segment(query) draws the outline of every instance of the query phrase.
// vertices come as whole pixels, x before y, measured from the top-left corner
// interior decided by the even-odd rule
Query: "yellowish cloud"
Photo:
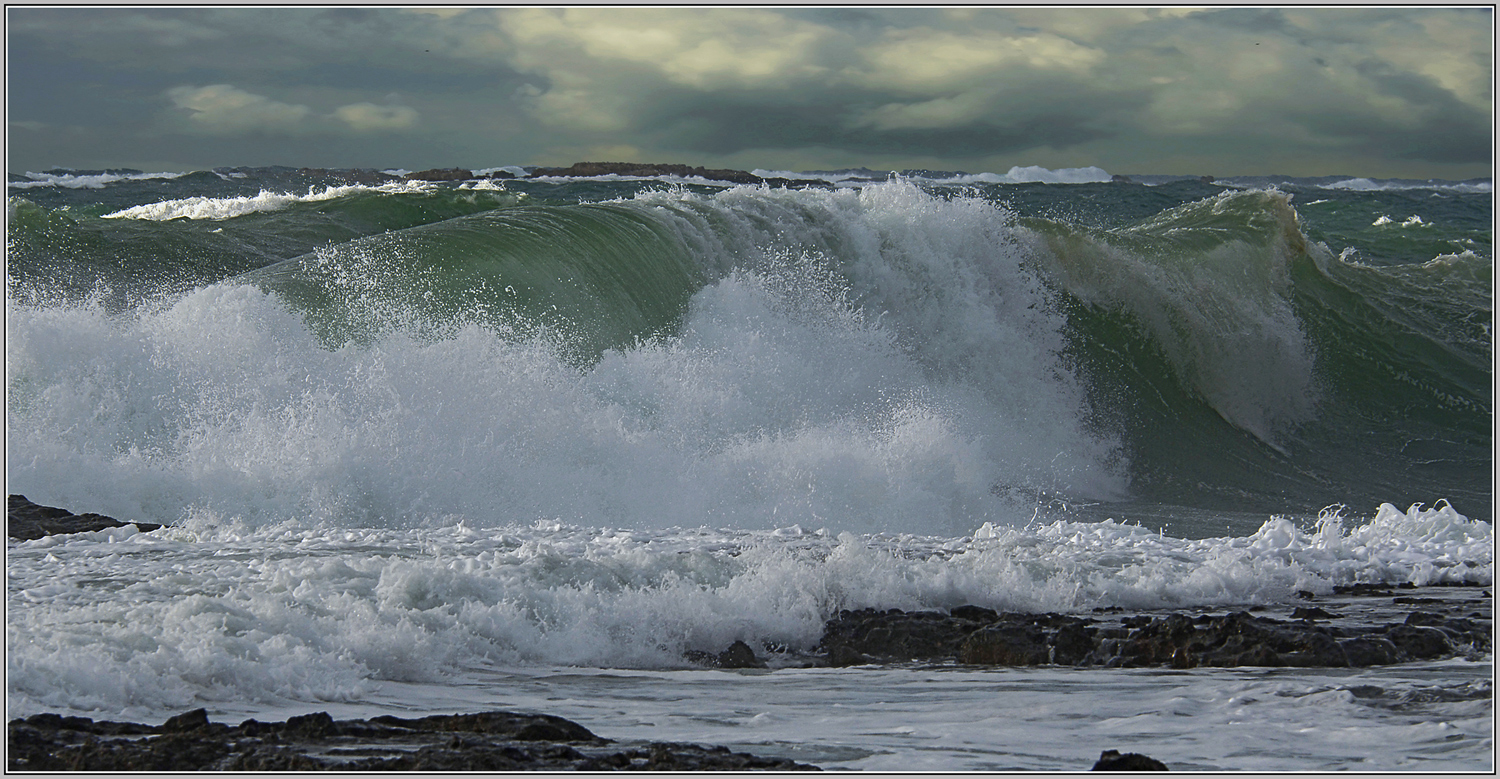
[[[177,107],[188,112],[188,121],[202,130],[215,133],[270,132],[286,132],[298,130],[311,112],[306,106],[283,103],[224,83],[199,87],[181,86],[168,90],[167,95]]]
[[[416,125],[418,120],[418,112],[410,107],[397,105],[380,105],[364,102],[339,107],[333,113],[334,118],[343,122],[356,131],[387,131],[407,129]]]
[[[608,68],[624,64],[661,73],[672,82],[700,89],[750,85],[819,70],[809,61],[819,42],[835,33],[824,26],[797,21],[778,12],[753,9],[523,9],[498,12],[497,21],[512,46],[511,62],[523,69],[556,74],[609,76]]]
[[[864,68],[854,78],[870,86],[893,86],[911,89],[945,89],[982,77],[995,77],[1003,70],[1026,69],[1084,74],[1104,60],[1104,53],[1052,34],[1011,35],[995,32],[956,33],[918,28],[890,32],[885,39],[866,51]]]

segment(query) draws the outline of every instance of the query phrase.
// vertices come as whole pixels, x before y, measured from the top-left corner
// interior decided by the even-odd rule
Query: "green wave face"
[[[1133,495],[1140,499],[1213,507],[1315,510],[1335,498],[1355,505],[1389,495],[1394,486],[1489,510],[1491,302],[1491,260],[1469,252],[1417,264],[1373,266],[1351,261],[1308,239],[1288,196],[1277,191],[1229,192],[1111,230],[1089,230],[1049,220],[1021,220],[1038,238],[1040,260],[1068,297],[1074,353],[1089,375],[1094,406],[1127,431]]]
[[[289,382],[320,380],[335,396],[360,383],[329,367],[389,355],[464,376],[451,399],[424,409],[431,420],[401,431],[435,464],[453,447],[428,426],[465,442],[482,415],[542,474],[572,474],[578,462],[598,463],[610,480],[593,498],[625,517],[655,513],[618,503],[690,472],[696,482],[671,488],[736,521],[798,507],[852,524],[968,532],[973,518],[1095,503],[1102,518],[1181,510],[1245,516],[1249,533],[1270,513],[1314,513],[1325,506],[1448,500],[1471,517],[1492,511],[1492,276],[1485,198],[1225,190],[1205,184],[927,188],[903,181],[840,189],[707,188],[596,181],[558,184],[507,182],[511,190],[359,188],[262,204],[241,190],[208,203],[222,218],[192,217],[186,184],[166,201],[135,195],[89,205],[87,192],[10,199],[10,292],[31,308],[33,290],[70,300],[108,290],[140,322],[212,320],[222,343],[203,358],[251,345]],[[550,517],[556,489],[539,489],[508,461],[491,461],[492,490],[468,493],[466,506],[525,504]],[[305,330],[243,339],[219,298],[240,306],[240,281],[276,293],[254,299]],[[531,351],[554,370],[529,393],[451,410],[511,370],[529,378]],[[159,397],[199,393],[194,364],[132,396],[130,408],[156,409]],[[348,400],[349,429],[386,429],[385,407]],[[285,389],[268,378],[263,395],[227,418],[252,417]],[[166,369],[122,356],[121,378]],[[594,433],[620,425],[630,434],[599,450]],[[449,476],[402,467],[393,472],[420,484]],[[559,405],[557,383],[576,382],[573,405]],[[256,381],[255,368],[223,389],[230,396]],[[280,340],[306,338],[313,348],[281,351]],[[573,441],[552,455],[533,440]],[[558,427],[537,434],[538,409]],[[40,372],[49,362],[40,346],[31,353]],[[140,337],[184,329],[152,325]],[[485,354],[459,353],[483,341]]]
[[[10,197],[7,236],[10,249],[8,276],[13,287],[76,298],[104,289],[121,301],[192,289],[329,246],[364,237],[513,206],[525,201],[525,195],[503,191],[449,189],[387,192],[372,189],[322,187],[300,193],[262,192],[238,197],[212,199],[199,196],[144,203],[120,202],[48,207],[24,197]]]
[[[438,334],[460,324],[477,323],[518,339],[549,335],[577,361],[590,362],[606,349],[624,346],[673,326],[702,278],[683,248],[662,226],[616,205],[581,205],[568,207],[521,207],[472,215],[344,243],[247,274],[241,278],[274,291],[302,313],[328,343],[366,342],[394,329],[412,327]]]

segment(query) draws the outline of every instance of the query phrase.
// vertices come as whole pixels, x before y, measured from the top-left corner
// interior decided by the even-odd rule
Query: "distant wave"
[[[7,188],[16,189],[28,189],[38,187],[61,187],[75,189],[86,188],[97,189],[114,182],[132,180],[163,179],[174,179],[188,174],[181,172],[133,173],[112,173],[108,172],[83,174],[71,173],[36,173],[27,171],[24,175],[33,180],[18,182],[7,182]]]
[[[1033,183],[1073,184],[1110,182],[1113,176],[1100,167],[1063,168],[1053,169],[1037,166],[1013,166],[1004,175],[991,172],[971,173],[956,171],[939,172],[920,170],[901,171],[898,175],[924,181],[947,184],[1010,184]],[[828,171],[797,172],[793,171],[756,169],[753,174],[765,178],[780,178],[792,180],[825,181],[836,183],[864,184],[876,180],[883,180],[896,172],[887,173],[863,168]]]
[[[379,192],[391,194],[429,191],[435,186],[426,182],[400,181],[374,187],[357,185],[349,186],[327,186],[320,193],[311,189],[304,195],[270,192],[263,189],[258,195],[221,198],[199,197],[170,200],[137,206],[104,215],[105,219],[139,219],[155,221],[167,221],[180,218],[199,220],[222,220],[251,213],[280,210],[294,203],[327,201],[361,192]]]
[[[1319,186],[1324,189],[1360,191],[1401,190],[1428,189],[1469,193],[1489,193],[1493,191],[1493,182],[1443,182],[1435,181],[1421,182],[1405,180],[1379,180],[1364,178],[1353,178]]]

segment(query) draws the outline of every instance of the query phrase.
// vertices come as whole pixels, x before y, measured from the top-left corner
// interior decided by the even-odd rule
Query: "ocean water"
[[[36,502],[169,526],[148,534],[130,528],[7,544],[7,706],[11,717],[46,711],[153,722],[201,705],[221,722],[329,711],[339,717],[517,707],[570,717],[607,738],[698,741],[855,770],[1086,769],[1104,748],[1145,752],[1180,770],[1493,770],[1492,657],[1359,669],[801,668],[828,619],[844,608],[944,609],[969,603],[1009,611],[1270,607],[1353,583],[1493,584],[1492,186],[1485,182],[1137,178],[1124,184],[1097,169],[1016,168],[1005,175],[812,173],[807,188],[775,189],[675,179],[545,179],[426,184],[323,171],[263,168],[191,172],[57,171],[11,175],[7,195],[7,484]],[[719,651],[737,639],[757,647],[772,671],[695,669],[684,651]]]

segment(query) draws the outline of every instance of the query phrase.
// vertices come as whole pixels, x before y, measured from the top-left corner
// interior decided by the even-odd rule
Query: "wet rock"
[[[722,652],[716,655],[700,650],[689,650],[684,653],[684,657],[694,663],[714,668],[738,669],[749,668],[767,668],[766,663],[758,658],[750,647],[741,640],[737,640]]]
[[[758,659],[751,648],[743,641],[737,640],[716,657],[720,668],[766,668],[766,663]]]
[[[845,644],[837,644],[828,649],[827,660],[828,665],[832,667],[846,667],[871,664],[875,662],[875,659]]]
[[[960,646],[969,634],[985,625],[985,609],[962,616],[933,611],[907,612],[896,609],[885,610],[865,609],[857,611],[841,611],[838,617],[828,622],[819,649],[823,652],[845,658],[861,655],[883,662],[949,659],[956,658]]]
[[[1424,611],[1409,613],[1404,624],[1322,624],[1336,615],[1317,607],[1296,607],[1291,621],[1245,611],[1217,615],[1176,613],[1163,615],[1121,614],[1115,622],[1052,614],[1002,614],[974,606],[958,607],[948,613],[869,609],[843,612],[827,624],[819,648],[828,666],[844,666],[888,662],[929,661],[1018,666],[1045,664],[1110,667],[1356,667],[1486,653],[1491,644],[1487,611],[1473,618],[1451,616],[1455,607],[1467,607],[1468,601],[1425,600],[1450,604],[1447,614]],[[1378,594],[1358,597],[1390,596],[1392,588]]]
[[[979,629],[968,636],[961,645],[958,658],[960,663],[1017,666],[1039,665],[1048,663],[1050,654],[1044,630],[1036,625],[1001,624]]]
[[[1096,648],[1096,641],[1094,634],[1098,630],[1087,627],[1085,622],[1082,620],[1059,627],[1053,637],[1052,662],[1061,665],[1078,665]]]
[[[34,540],[48,535],[90,532],[133,524],[144,533],[159,529],[162,525],[137,522],[124,522],[108,516],[93,513],[75,514],[65,509],[43,506],[33,503],[22,495],[14,494],[8,496],[6,524],[8,538],[19,540]]]
[[[1387,665],[1397,661],[1398,651],[1395,645],[1387,639],[1375,637],[1359,636],[1339,642],[1351,667],[1364,667],[1374,665]]]
[[[199,708],[170,718],[161,726],[160,730],[165,733],[190,732],[207,728],[210,724],[206,709]]]
[[[1332,619],[1336,616],[1319,607],[1297,607],[1293,611],[1291,616],[1295,619],[1313,620],[1326,619]]]
[[[1430,627],[1416,627],[1408,625],[1399,625],[1387,631],[1386,636],[1405,656],[1417,660],[1422,660],[1438,658],[1452,653],[1453,648],[1444,631]]]
[[[1136,753],[1128,753],[1122,754],[1116,750],[1104,750],[1091,770],[1096,771],[1166,771],[1170,770],[1163,763],[1147,756]]]
[[[476,178],[471,170],[460,168],[451,168],[449,169],[432,169],[409,173],[403,177],[407,180],[435,182],[456,181],[466,181]]]
[[[161,726],[95,721],[84,718],[43,714],[9,722],[8,769],[12,771],[388,771],[651,770],[816,770],[813,766],[697,745],[656,743],[623,749],[568,720],[554,716],[496,712],[405,719],[389,716],[339,722],[323,712],[293,717],[282,723],[245,722],[235,727],[210,722],[201,708],[173,717]]]

